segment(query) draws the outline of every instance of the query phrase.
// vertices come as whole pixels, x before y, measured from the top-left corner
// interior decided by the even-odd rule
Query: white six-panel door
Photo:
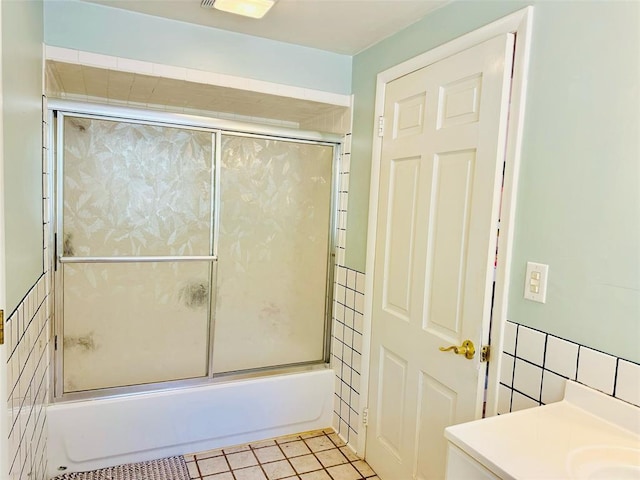
[[[447,426],[481,417],[486,367],[480,360],[480,347],[488,340],[493,278],[514,42],[512,33],[496,37],[388,83],[385,90],[384,125],[380,169],[379,198],[374,265],[369,410],[366,459],[383,480],[435,479],[445,477],[446,444],[442,430]],[[471,339],[477,350],[472,360],[438,347],[458,346]]]

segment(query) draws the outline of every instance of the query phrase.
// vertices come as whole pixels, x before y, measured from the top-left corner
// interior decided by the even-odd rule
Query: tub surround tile
[[[7,465],[2,467],[10,479],[44,480],[48,478],[47,449],[48,436],[47,429],[47,409],[50,390],[49,380],[50,356],[50,324],[53,310],[52,271],[53,266],[51,225],[50,182],[48,167],[49,142],[47,136],[47,97],[42,97],[43,112],[42,121],[43,132],[42,165],[43,193],[42,197],[43,219],[43,273],[28,290],[16,309],[12,312],[5,312],[6,390],[7,414]]]

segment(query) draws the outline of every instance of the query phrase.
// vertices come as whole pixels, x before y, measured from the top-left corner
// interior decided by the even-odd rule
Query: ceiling
[[[205,9],[200,6],[200,0],[83,0],[152,15],[280,41],[348,55],[354,55],[422,18],[431,11],[451,0],[279,0],[263,19],[258,20],[239,16],[213,9]]]

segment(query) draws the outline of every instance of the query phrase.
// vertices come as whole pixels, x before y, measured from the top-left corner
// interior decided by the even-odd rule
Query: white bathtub
[[[59,467],[66,467],[65,472],[84,471],[108,466],[206,450],[314,429],[325,428],[331,426],[334,383],[332,369],[326,369],[309,372],[265,377],[175,390],[52,405],[47,408],[49,476],[60,474]]]

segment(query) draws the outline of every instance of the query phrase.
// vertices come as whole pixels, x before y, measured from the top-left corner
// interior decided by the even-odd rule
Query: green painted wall
[[[535,7],[531,65],[519,189],[509,319],[639,363],[640,359],[640,150],[640,2],[553,1],[525,2],[510,1],[502,2],[457,1],[439,9],[417,23],[356,56],[353,63],[353,92],[356,98],[351,165],[347,246],[347,266],[364,272],[372,136],[376,75],[381,71],[532,3]],[[543,305],[522,299],[526,260],[550,264],[547,303]]]
[[[42,165],[42,147],[41,138],[43,7],[41,1],[2,1],[1,5],[2,11],[2,65],[3,127],[4,195],[5,209],[4,214],[6,274],[6,313],[10,314],[43,273]]]
[[[172,20],[75,0],[45,1],[45,42],[50,45],[158,63],[173,65],[341,94],[349,94],[351,89],[351,57],[334,53]]]

